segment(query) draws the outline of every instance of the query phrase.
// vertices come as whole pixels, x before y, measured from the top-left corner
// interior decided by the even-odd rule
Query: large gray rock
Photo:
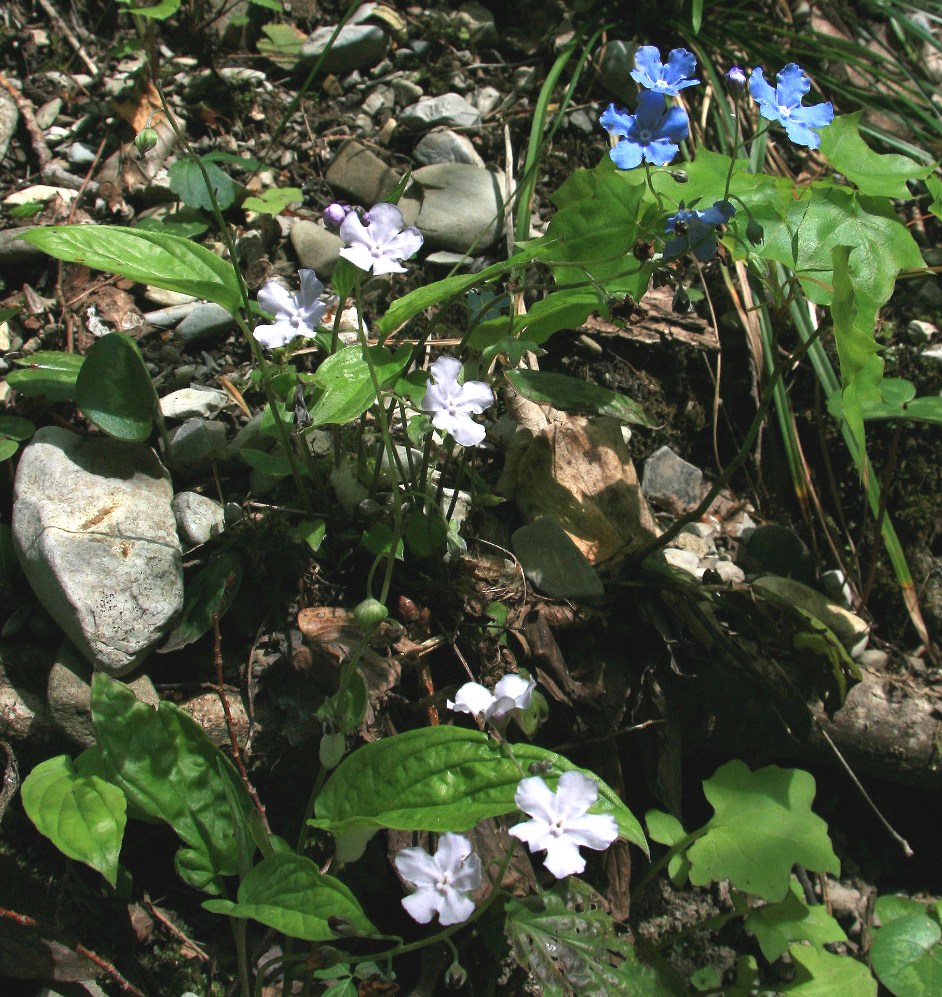
[[[337,234],[328,230],[321,224],[307,220],[298,220],[293,225],[290,232],[290,239],[300,264],[304,268],[314,269],[319,278],[326,281],[330,277],[339,258],[340,250],[343,246],[343,242]]]
[[[414,150],[414,158],[425,166],[443,163],[463,163],[483,167],[484,162],[468,138],[449,129],[430,131],[419,141]]]
[[[167,631],[183,603],[182,559],[171,502],[173,492],[168,473],[150,448],[103,439],[87,439],[57,427],[40,428],[22,454],[15,482],[12,530],[16,551],[26,575],[40,602],[94,667],[116,677],[135,668]]]
[[[353,203],[358,203],[368,208],[374,204],[385,199],[401,180],[400,175],[388,166],[367,147],[353,140],[347,140],[338,150],[324,178],[332,189],[348,196]],[[417,213],[417,203],[404,196],[398,205],[403,214],[406,226],[414,224]]]
[[[403,129],[418,130],[441,125],[450,128],[478,128],[482,122],[480,112],[458,93],[448,93],[435,97],[424,97],[401,111],[398,120]]]
[[[504,225],[503,178],[485,169],[467,164],[450,163],[422,167],[413,172],[413,180],[419,189],[420,207],[415,223],[423,234],[427,248],[479,253],[489,248],[502,236]],[[416,189],[410,186],[409,193],[416,197]]]
[[[382,60],[386,52],[388,41],[383,31],[375,25],[347,24],[339,32],[321,66],[321,71],[325,73],[344,74],[356,69],[370,68]],[[300,57],[308,63],[314,62],[326,49],[336,26],[327,26],[318,29],[301,46]]]
[[[703,479],[702,470],[685,461],[666,446],[662,446],[645,461],[642,485],[642,491],[647,499],[669,508],[678,505],[684,509],[694,508],[700,501]]]

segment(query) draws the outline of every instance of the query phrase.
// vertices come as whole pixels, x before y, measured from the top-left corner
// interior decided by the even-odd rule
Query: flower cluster
[[[712,208],[702,211],[683,208],[667,219],[666,232],[675,236],[665,244],[663,255],[667,259],[678,256],[689,250],[701,261],[708,261],[717,249],[717,228],[730,220],[736,212],[732,204],[726,200],[715,202]]]
[[[571,770],[561,775],[554,793],[540,776],[525,778],[518,784],[514,799],[519,809],[531,818],[510,829],[509,834],[526,843],[531,852],[545,851],[544,866],[558,879],[584,871],[585,860],[578,849],[605,850],[618,836],[618,826],[612,814],[588,814],[589,809],[598,799],[598,783],[579,771]],[[401,901],[405,909],[418,923],[428,923],[437,912],[443,926],[460,923],[468,919],[474,910],[474,903],[468,895],[481,887],[482,865],[468,838],[451,832],[441,835],[434,856],[418,846],[403,849],[395,857],[395,865],[403,879],[416,889]]]

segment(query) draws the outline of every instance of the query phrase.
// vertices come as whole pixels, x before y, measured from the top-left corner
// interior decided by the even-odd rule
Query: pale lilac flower
[[[481,684],[473,682],[466,683],[457,690],[454,701],[446,701],[447,707],[456,712],[462,712],[483,717],[485,721],[498,725],[501,721],[515,710],[525,710],[530,707],[533,691],[536,686],[535,680],[511,673],[504,676],[496,683],[493,693]]]
[[[384,202],[374,205],[369,212],[369,224],[365,224],[354,210],[347,213],[340,227],[340,235],[346,245],[340,251],[340,255],[362,270],[372,270],[375,275],[406,272],[400,261],[413,255],[423,245],[423,238],[417,227],[404,227],[404,220],[401,212],[397,206]]]
[[[639,48],[635,54],[634,69],[629,76],[644,88],[666,96],[678,96],[681,89],[700,84],[698,80],[690,78],[696,69],[696,56],[686,49],[675,49],[671,51],[666,64],[661,62],[659,49],[655,46],[647,45]]]
[[[461,362],[452,357],[444,356],[436,360],[429,368],[432,380],[429,384],[422,401],[422,409],[432,415],[432,423],[435,428],[451,434],[461,446],[473,446],[479,444],[485,437],[485,427],[471,419],[471,413],[479,414],[493,404],[493,393],[485,382],[469,381],[459,385],[458,378],[462,370]]]
[[[585,860],[579,852],[580,846],[603,851],[618,837],[617,823],[611,814],[589,814],[588,810],[597,801],[598,789],[596,782],[577,771],[571,770],[561,774],[556,794],[539,775],[523,779],[517,786],[515,801],[519,809],[533,818],[510,829],[511,835],[525,842],[531,851],[546,851],[545,867],[557,878],[580,873],[585,869]]]
[[[258,324],[253,331],[253,336],[264,346],[271,349],[284,346],[297,336],[313,337],[327,306],[318,299],[324,287],[312,269],[303,269],[298,272],[300,280],[300,292],[294,296],[282,285],[275,281],[269,281],[259,290],[257,298],[259,306],[265,311],[274,315],[275,321],[271,324]]]
[[[428,923],[437,912],[442,926],[460,923],[468,919],[474,910],[474,903],[467,895],[479,887],[482,880],[482,867],[480,859],[474,852],[470,841],[464,836],[448,832],[440,836],[436,853],[432,856],[419,846],[401,850],[395,857],[395,865],[401,876],[416,888],[415,892],[401,901],[405,909],[419,923]]]

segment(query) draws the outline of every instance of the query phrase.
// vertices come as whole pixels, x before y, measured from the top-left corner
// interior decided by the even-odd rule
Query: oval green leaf
[[[896,918],[875,933],[870,956],[872,966],[881,983],[897,997],[931,997],[942,992],[942,930],[924,910]]]
[[[7,375],[7,383],[16,390],[29,397],[44,397],[53,402],[75,402],[75,386],[79,370],[85,361],[83,356],[55,351],[40,351],[28,357],[15,359],[18,368]]]
[[[76,382],[76,400],[85,415],[108,435],[129,442],[144,442],[153,430],[153,414],[157,405],[157,394],[135,341],[124,333],[110,333],[97,341],[87,355]]]
[[[656,424],[633,399],[607,388],[560,373],[519,369],[507,372],[505,376],[512,386],[522,397],[541,404],[547,403],[563,411],[572,411],[613,417],[622,422],[635,424],[653,428]]]

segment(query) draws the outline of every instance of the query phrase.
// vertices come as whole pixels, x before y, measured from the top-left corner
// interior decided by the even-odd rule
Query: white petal
[[[549,824],[541,819],[535,819],[513,826],[507,833],[526,843],[531,851],[537,851],[544,850],[552,837]]]
[[[557,800],[555,795],[541,777],[535,776],[522,779],[516,789],[514,799],[518,808],[533,817],[537,817],[549,823],[556,819]]]
[[[381,202],[374,205],[369,209],[370,225],[374,239],[384,245],[398,235],[404,227],[404,221],[402,212],[396,205],[386,202]]]
[[[577,845],[587,847],[596,850],[605,850],[619,835],[617,822],[611,814],[587,814],[567,822],[565,826],[565,835]]]
[[[465,411],[479,414],[494,404],[493,394],[490,387],[486,383],[477,381],[467,381],[457,391],[456,403]]]
[[[455,889],[465,893],[475,891],[481,885],[482,877],[482,864],[478,855],[472,852],[464,861],[459,871],[455,874],[452,883]]]
[[[358,242],[341,249],[338,254],[360,269],[366,271],[370,271],[375,261],[368,247],[363,244]]]
[[[516,708],[528,709],[531,702],[533,689],[535,689],[536,683],[533,679],[526,679],[518,674],[510,673],[500,679],[496,684],[494,690],[495,697],[508,697],[514,700]]]
[[[293,313],[296,307],[294,298],[286,288],[278,282],[273,280],[268,282],[258,291],[257,302],[264,311],[276,316],[280,313]]]
[[[447,387],[430,381],[422,401],[422,409],[427,412],[436,412],[445,408],[448,403],[448,396]]]
[[[265,347],[271,349],[282,347],[292,340],[297,334],[297,329],[289,320],[280,320],[272,324],[257,325],[253,331],[254,338]]]
[[[580,772],[571,770],[564,773],[560,778],[557,790],[558,803],[557,808],[559,814],[565,821],[585,814],[598,798],[598,787],[597,783]]]
[[[318,298],[324,289],[324,285],[318,279],[313,269],[302,269],[298,271],[300,282],[300,291],[298,295],[298,303],[300,308],[305,311],[311,311],[318,302]]]
[[[418,229],[412,227],[406,229],[391,239],[384,241],[383,247],[384,255],[389,255],[404,260],[409,258],[422,247],[424,240]]]
[[[436,383],[444,388],[449,385],[457,385],[457,380],[463,368],[461,362],[455,358],[447,355],[438,358],[429,366],[429,371]]]
[[[455,702],[447,701],[448,708],[456,712],[466,712],[474,715],[483,714],[492,703],[494,698],[489,690],[479,683],[469,682],[459,688],[455,696]]]
[[[400,264],[395,254],[389,255],[384,248],[383,255],[373,258],[373,274],[380,275],[391,273],[403,273],[407,272],[405,267]]]
[[[428,923],[435,913],[439,911],[442,897],[435,888],[426,888],[403,898],[402,905],[410,915],[419,923]]]
[[[439,922],[444,926],[461,923],[469,918],[475,909],[475,905],[473,901],[454,888],[447,888],[441,896],[439,908]]]
[[[363,245],[371,249],[373,242],[356,211],[349,211],[340,227],[339,233],[342,240],[349,245]]]
[[[395,865],[401,876],[410,883],[417,887],[421,888],[437,882],[440,875],[440,871],[433,857],[420,847],[410,847],[399,851],[395,857]]]
[[[495,697],[493,704],[485,711],[485,720],[495,723],[501,720],[511,713],[517,708],[516,702],[512,697],[506,696]]]
[[[583,872],[585,868],[585,860],[580,854],[576,845],[565,837],[554,838],[546,849],[547,853],[543,864],[556,878],[560,879],[566,876]]]
[[[475,422],[468,416],[458,416],[453,419],[453,426],[451,432],[456,441],[464,447],[475,446],[483,441],[487,432],[484,426]]]
[[[443,409],[434,413],[432,423],[435,428],[445,433],[450,433],[454,435],[454,430],[460,428],[462,422],[461,417],[452,416],[448,411]]]
[[[457,873],[467,858],[474,853],[471,841],[462,835],[450,832],[446,832],[440,836],[435,856],[436,865],[443,872],[449,870],[453,873]]]

